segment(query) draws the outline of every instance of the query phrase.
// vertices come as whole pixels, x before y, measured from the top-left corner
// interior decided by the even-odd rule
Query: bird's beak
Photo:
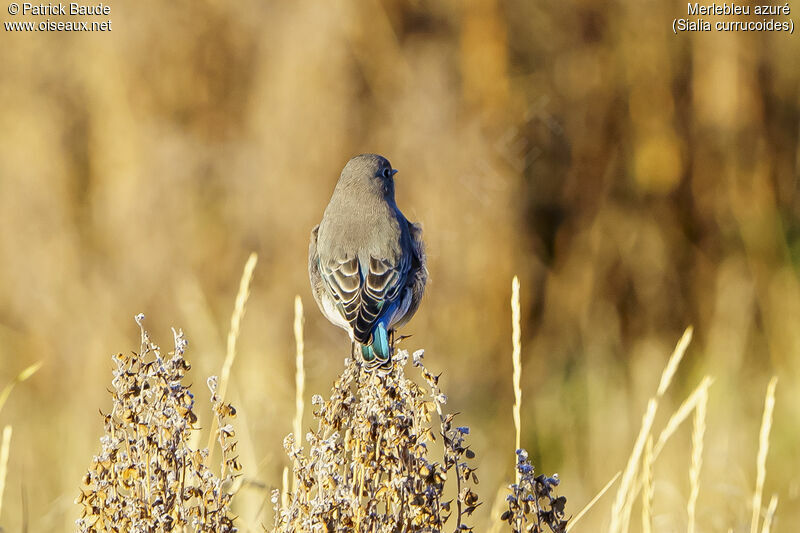
[[[391,171],[391,175],[392,177],[399,171],[396,169],[392,169]]]

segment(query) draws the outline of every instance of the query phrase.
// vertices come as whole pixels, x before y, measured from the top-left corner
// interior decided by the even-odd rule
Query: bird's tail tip
[[[362,357],[368,368],[372,369],[379,366],[382,369],[391,368],[391,357],[390,348],[388,340],[388,334],[383,324],[379,324],[373,333],[372,343],[365,345],[361,345]]]

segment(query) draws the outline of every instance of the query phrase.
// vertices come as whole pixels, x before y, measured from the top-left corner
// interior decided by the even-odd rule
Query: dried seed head
[[[171,359],[162,359],[159,347],[153,343],[143,325],[144,315],[137,315],[136,320],[141,329],[142,345],[140,352],[128,355],[118,354],[112,357],[117,369],[113,370],[112,411],[103,417],[105,433],[100,439],[101,451],[92,461],[82,481],[85,486],[76,500],[83,510],[81,518],[77,520],[77,531],[170,531],[186,528],[199,532],[236,532],[230,508],[232,495],[225,490],[231,478],[224,475],[225,470],[236,472],[241,469],[238,459],[232,455],[235,445],[233,427],[224,420],[235,413],[234,407],[216,402],[214,407],[223,439],[223,476],[217,478],[205,463],[209,450],[193,450],[188,446],[197,418],[193,411],[194,397],[182,380],[190,366],[184,357],[188,343],[180,330],[173,330],[175,346]],[[208,381],[213,395],[216,391],[216,377]]]
[[[276,515],[274,533],[285,533],[296,531],[361,531],[394,532],[401,523],[407,531],[440,531],[448,523],[455,523],[455,530],[471,531],[463,522],[479,504],[478,497],[471,487],[478,480],[466,461],[475,457],[463,439],[470,432],[465,426],[452,428],[453,416],[440,412],[446,398],[438,388],[438,378],[422,365],[422,351],[416,352],[412,358],[414,367],[419,369],[423,386],[404,374],[409,353],[400,350],[394,357],[392,370],[384,375],[364,371],[355,361],[347,360],[342,374],[334,384],[328,401],[315,394],[312,401],[317,428],[307,434],[308,452],[296,448],[294,436],[290,434],[283,443],[289,457],[297,489],[282,507],[279,494],[272,494]],[[449,479],[457,496],[455,510],[444,496]],[[439,414],[438,422],[432,426],[430,414],[434,411]],[[433,461],[430,457],[444,453],[444,463]],[[433,443],[437,435],[442,436],[440,451]]]
[[[520,475],[520,482],[509,486],[510,492],[506,499],[509,508],[501,515],[500,520],[510,523],[513,532],[518,533],[526,532],[539,533],[550,531],[557,533],[565,532],[567,524],[565,509],[566,498],[562,496],[556,497],[553,492],[559,481],[557,474],[550,477],[542,475],[536,476],[533,466],[529,463],[527,450],[517,449],[517,470]]]

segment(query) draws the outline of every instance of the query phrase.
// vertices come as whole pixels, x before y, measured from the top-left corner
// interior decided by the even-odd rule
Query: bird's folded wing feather
[[[355,254],[346,257],[331,258],[326,261],[320,261],[320,269],[324,279],[330,290],[339,311],[352,328],[354,337],[359,342],[363,344],[369,343],[372,330],[387,308],[396,298],[405,281],[410,265],[409,257],[401,255],[398,261],[372,257],[362,265]]]

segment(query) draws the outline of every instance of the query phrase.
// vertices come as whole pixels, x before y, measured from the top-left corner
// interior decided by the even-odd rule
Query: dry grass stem
[[[621,476],[622,472],[618,471],[596,495],[569,521],[565,531],[568,532],[582,519],[584,515],[588,513],[602,496],[607,492],[617,479]]]
[[[0,513],[2,510],[3,502],[3,498],[8,470],[8,461],[10,450],[10,445],[12,434],[12,425],[6,425],[3,430],[2,437],[2,444],[0,444]],[[5,386],[0,394],[0,410],[1,412],[15,386],[31,378],[41,367],[43,363],[40,361],[29,366],[24,369],[9,383]]]
[[[625,500],[625,504],[622,511],[620,523],[621,525],[620,530],[624,533],[628,533],[631,521],[633,509],[638,492],[639,491],[633,490],[629,493],[629,497]],[[642,479],[641,472],[638,470],[631,487],[637,488],[641,487]]]
[[[294,313],[294,332],[296,347],[296,372],[295,376],[296,392],[295,400],[296,410],[293,425],[293,433],[297,447],[302,446],[302,424],[304,409],[304,395],[305,377],[304,362],[303,307],[301,298],[298,294],[295,298]],[[296,491],[296,478],[293,478],[292,492]]]
[[[522,400],[521,377],[522,368],[521,357],[521,330],[520,285],[518,277],[514,276],[512,283],[512,343],[513,385],[515,401],[512,412],[515,428],[515,446],[517,458],[515,472],[515,483],[510,486],[511,494],[507,497],[508,509],[501,515],[501,520],[506,521],[511,527],[513,533],[527,532],[538,533],[544,532],[546,527],[557,533],[566,531],[565,509],[566,497],[556,497],[554,492],[559,483],[557,474],[551,477],[543,475],[534,476],[534,467],[529,463],[527,451],[521,448],[521,406]]]
[[[654,448],[654,460],[658,458],[665,445],[679,427],[697,407],[703,397],[708,395],[708,390],[715,380],[709,376],[705,376],[701,382],[687,398],[682,403],[676,411],[671,416],[665,427],[661,432]]]
[[[0,516],[1,516],[4,492],[5,488],[8,469],[8,462],[12,433],[12,425],[6,425],[3,430],[2,437],[2,444],[0,444]]]
[[[633,499],[636,494],[634,489],[642,454],[647,438],[651,431],[658,405],[658,401],[668,388],[692,337],[692,328],[688,327],[682,336],[671,356],[662,374],[656,397],[650,399],[645,413],[642,419],[642,424],[631,454],[622,475],[622,480],[612,507],[611,520],[609,528],[610,533],[617,533],[624,530],[626,510],[631,508]]]
[[[757,456],[757,474],[756,485],[752,500],[753,510],[750,529],[751,533],[757,533],[761,507],[762,497],[766,473],[766,462],[769,446],[769,437],[773,418],[773,414],[775,403],[775,393],[777,382],[777,376],[773,376],[768,385],[765,397],[765,402],[759,439],[759,446]]]
[[[489,516],[491,517],[488,533],[499,533],[504,522],[496,520],[496,517],[500,515],[502,509],[506,499],[506,487],[500,486],[497,491]]]
[[[661,432],[652,452],[651,464],[655,462],[666,444],[680,426],[697,407],[703,396],[707,396],[709,387],[713,384],[713,379],[707,375],[696,388],[682,403],[677,410],[673,413],[665,427]],[[620,531],[626,531],[628,526],[633,503],[645,483],[644,477],[637,474],[632,481],[621,513],[617,525]]]
[[[0,410],[1,412],[9,397],[11,392],[16,385],[25,381],[34,375],[41,367],[43,363],[40,361],[27,367],[21,372],[8,384],[4,388],[0,394]]]
[[[511,300],[512,316],[512,338],[513,350],[512,354],[513,370],[513,382],[515,402],[513,408],[513,418],[515,426],[515,449],[521,449],[521,402],[522,398],[521,383],[521,352],[520,297],[520,283],[518,277],[514,276],[512,283],[512,296]],[[519,471],[516,475],[516,482],[519,483]]]
[[[257,253],[251,253],[245,265],[238,290],[227,339],[226,355],[220,376],[219,393],[220,397],[224,400],[227,387],[229,382],[231,369],[236,355],[236,345],[240,331],[241,321],[245,313],[246,304],[250,294],[249,289],[255,267],[257,263]]]
[[[633,488],[635,485],[642,453],[654,419],[658,404],[656,398],[651,398],[648,403],[647,409],[643,417],[641,429],[633,448],[631,455],[623,472],[621,483],[612,507],[611,518],[609,529],[610,533],[617,533],[623,530],[625,509],[630,507],[630,503],[635,496]]]
[[[280,500],[282,509],[286,507],[288,503],[289,491],[288,482],[289,484],[289,470],[288,466],[284,466],[282,473],[281,495]]]
[[[224,402],[230,377],[232,366],[236,356],[236,344],[240,331],[241,321],[245,313],[246,304],[249,297],[249,288],[258,257],[256,253],[251,253],[244,267],[236,299],[227,340],[226,355],[220,375],[218,393],[220,400]],[[215,420],[212,424],[207,447],[210,453],[209,461],[213,460],[214,450],[214,444],[218,428]]]
[[[692,447],[691,464],[689,473],[690,485],[690,493],[687,505],[688,526],[687,533],[695,533],[696,506],[699,493],[699,482],[706,425],[706,415],[708,399],[707,388],[704,388],[702,393],[699,398],[695,412],[692,436]]]
[[[778,498],[777,494],[773,494],[770,500],[764,520],[762,528],[761,533],[769,533],[771,530],[772,522],[777,508],[778,502]]]
[[[654,494],[653,467],[653,441],[652,436],[648,436],[643,459],[642,474],[643,491],[642,492],[642,529],[643,533],[652,533],[653,529],[652,513]]]
[[[662,374],[657,393],[659,397],[663,396],[670,384],[691,341],[693,334],[693,329],[690,325],[685,331],[672,354],[665,369]]]

